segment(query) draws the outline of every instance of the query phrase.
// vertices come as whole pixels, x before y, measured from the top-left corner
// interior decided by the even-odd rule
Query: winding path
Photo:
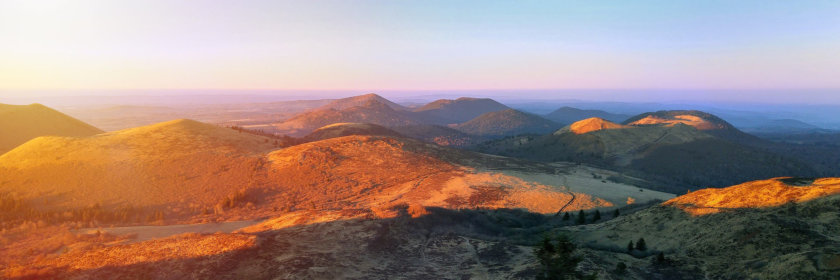
[[[567,177],[563,176],[563,187],[566,188],[566,192],[570,195],[571,195],[571,199],[556,212],[554,216],[558,216],[562,213],[563,213],[565,209],[573,203],[576,198],[576,197],[575,193],[568,190],[567,181]],[[557,170],[555,173],[558,174]]]

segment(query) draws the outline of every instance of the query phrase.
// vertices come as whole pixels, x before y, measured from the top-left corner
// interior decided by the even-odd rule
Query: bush
[[[640,239],[636,242],[636,246],[635,248],[640,251],[646,251],[647,249],[646,244],[644,238],[638,238]]]
[[[561,234],[557,238],[556,244],[547,236],[542,240],[534,252],[540,264],[540,270],[537,275],[536,279],[568,279],[572,277],[580,278],[582,276],[577,270],[577,265],[583,260],[582,257],[575,255],[576,245],[566,236]]]
[[[582,210],[580,210],[577,218],[576,223],[580,225],[580,224],[584,224],[586,221],[585,216],[585,212]]]

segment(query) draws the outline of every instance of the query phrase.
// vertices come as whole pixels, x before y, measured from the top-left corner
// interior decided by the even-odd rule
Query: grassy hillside
[[[447,99],[436,100],[413,111],[432,116],[446,121],[447,124],[466,122],[479,116],[486,113],[495,112],[505,110],[510,108],[494,100],[487,98],[471,98],[464,97],[453,100]]]
[[[728,186],[740,182],[780,176],[815,176],[819,174],[812,166],[791,156],[784,156],[715,137],[693,127],[679,123],[665,126],[657,125],[629,126],[591,131],[581,134],[577,134],[571,131],[571,127],[563,129],[552,135],[512,137],[488,142],[477,145],[475,149],[482,152],[546,162],[567,161],[589,163],[622,171],[630,175],[662,183],[660,189],[675,193],[683,193],[688,189]]]
[[[0,104],[0,155],[34,138],[41,136],[55,136],[84,137],[102,133],[103,131],[90,125],[52,109],[40,104],[22,105],[14,105]]]
[[[539,134],[548,133],[557,129],[560,125],[536,115],[526,113],[512,109],[509,109],[501,111],[493,112],[483,114],[476,118],[458,125],[455,128],[465,133],[482,136],[493,137],[500,137],[530,133]]]
[[[719,190],[704,190],[676,198],[658,206],[600,224],[580,227],[571,230],[574,236],[603,261],[602,266],[609,268],[621,260],[630,267],[625,277],[633,279],[651,278],[669,271],[696,271],[707,279],[835,279],[840,276],[840,242],[834,233],[840,230],[840,217],[836,214],[840,209],[840,180],[833,177],[797,184],[777,179],[751,182]],[[645,239],[648,248],[644,251],[626,249],[629,241],[636,242],[640,237]],[[663,261],[656,261],[657,252],[664,252]]]

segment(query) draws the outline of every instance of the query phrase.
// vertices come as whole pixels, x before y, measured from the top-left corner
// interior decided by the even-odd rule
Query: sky
[[[435,90],[542,90],[551,89],[612,90],[767,90],[770,99],[805,90],[840,90],[840,1],[346,1],[72,1],[0,0],[0,95],[27,95],[42,89],[72,94],[87,90],[118,92],[155,89],[260,90],[357,90],[361,92]],[[833,98],[822,91],[822,98]]]

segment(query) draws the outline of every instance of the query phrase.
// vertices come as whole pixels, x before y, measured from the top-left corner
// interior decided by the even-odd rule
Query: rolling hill
[[[414,110],[414,111],[434,117],[446,121],[446,124],[452,124],[465,122],[475,118],[483,114],[505,110],[510,108],[494,100],[487,98],[474,98],[462,97],[454,100],[448,99],[442,99],[434,101]]]
[[[22,105],[14,105],[0,104],[0,155],[34,138],[41,136],[59,136],[82,137],[96,135],[104,131],[57,111],[40,104]]]
[[[560,127],[558,124],[536,115],[526,113],[512,109],[509,109],[501,111],[486,113],[464,123],[458,125],[453,127],[463,132],[470,134],[489,137],[500,137],[517,135],[522,134],[544,134],[555,130]]]
[[[630,115],[615,114],[600,110],[587,110],[564,106],[543,116],[546,117],[545,118],[561,124],[570,124],[582,120],[592,118],[598,118],[607,120],[611,122],[621,123],[631,117]]]
[[[691,126],[699,130],[723,139],[744,144],[752,144],[761,140],[756,137],[742,132],[726,121],[714,115],[705,112],[693,110],[672,110],[668,111],[660,111],[640,114],[630,118],[622,123],[626,125],[673,125],[679,123]]]
[[[516,168],[515,161],[453,149],[409,139],[391,136],[349,136],[333,138],[286,147],[277,139],[188,120],[177,120],[84,138],[62,137],[38,137],[0,157],[0,196],[9,195],[32,208],[37,213],[55,211],[81,211],[90,207],[110,211],[133,209],[148,214],[153,210],[164,216],[152,221],[201,221],[205,219],[244,219],[269,215],[275,211],[331,207],[361,209],[371,209],[386,205],[403,203],[452,208],[473,207],[503,207],[524,208],[545,213],[555,211],[570,199],[573,189],[578,198],[572,208],[606,207],[623,202],[623,198],[599,191],[605,185],[626,189],[623,193],[633,194],[636,187],[624,184],[607,184],[586,175],[574,180],[575,186],[566,185],[555,176],[550,180],[535,179],[530,175],[504,171],[513,168],[555,174],[560,170],[580,169],[585,167],[544,167],[525,164]],[[123,217],[118,222],[133,224],[140,221]],[[583,174],[603,171],[591,170]]]
[[[585,162],[619,169],[650,180],[667,182],[669,191],[677,193],[686,189],[699,186],[725,186],[756,179],[789,175],[814,176],[817,172],[811,165],[793,157],[776,154],[719,137],[679,121],[621,125],[598,119],[589,119],[574,123],[550,135],[517,137],[487,142],[477,146],[476,151],[548,162],[562,161]],[[713,125],[695,119],[691,124]],[[738,130],[724,135],[744,134]]]
[[[323,108],[306,112],[298,115],[280,123],[272,124],[273,129],[278,133],[296,137],[303,136],[321,127],[336,123],[368,123],[387,127],[420,124],[426,121],[411,111],[396,110],[387,104],[380,101],[375,98],[368,98],[359,104],[353,103],[355,106],[340,109],[328,108]]]
[[[0,172],[3,183],[0,191],[15,193],[29,201],[51,196],[50,203],[32,204],[42,209],[68,209],[81,208],[96,204],[110,208],[129,207],[166,207],[181,208],[173,214],[191,214],[195,205],[212,206],[220,199],[242,188],[261,183],[259,173],[263,154],[277,147],[272,139],[189,120],[176,120],[148,126],[106,133],[84,138],[62,137],[39,137],[20,146],[0,157]]]

